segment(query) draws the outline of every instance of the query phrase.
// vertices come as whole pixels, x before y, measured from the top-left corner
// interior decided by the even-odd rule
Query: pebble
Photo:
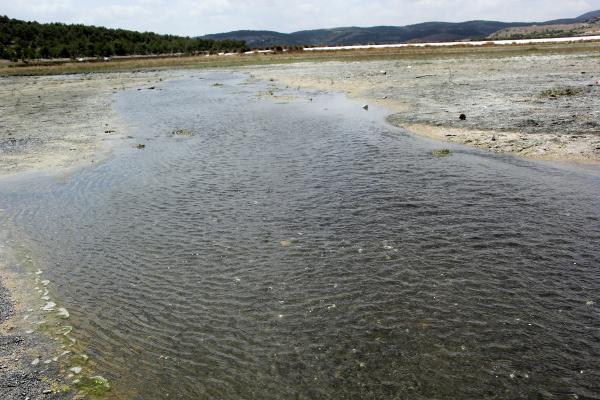
[[[69,370],[75,374],[80,374],[82,370],[82,368],[78,366],[74,366],[76,367],[71,367]]]
[[[64,319],[68,319],[70,316],[69,312],[64,308],[59,308],[57,314],[57,316]]]

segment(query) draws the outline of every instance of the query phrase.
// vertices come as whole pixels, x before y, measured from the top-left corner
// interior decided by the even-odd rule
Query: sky
[[[347,26],[403,25],[431,21],[457,22],[476,19],[508,21],[543,21],[560,18],[574,17],[590,11],[600,9],[600,0],[374,0],[259,0],[253,1],[231,0],[29,0],[0,0],[0,14],[19,19],[49,22],[79,23],[125,29],[191,36],[245,29],[291,32],[298,30]]]

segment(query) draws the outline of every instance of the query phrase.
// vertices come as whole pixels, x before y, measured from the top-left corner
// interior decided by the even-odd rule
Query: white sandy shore
[[[421,47],[441,47],[464,46],[503,45],[521,45],[530,44],[553,43],[568,43],[577,42],[600,41],[600,35],[594,36],[569,37],[559,38],[524,39],[512,40],[499,40],[477,41],[447,42],[410,43],[394,44],[368,45],[340,46],[308,47],[303,50],[307,51],[328,51],[343,50],[366,49],[400,48]]]

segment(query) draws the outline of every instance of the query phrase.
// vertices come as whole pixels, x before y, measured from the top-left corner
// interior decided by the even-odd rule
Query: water
[[[335,399],[580,398],[600,398],[600,318],[598,311],[600,280],[600,179],[598,174],[455,147],[452,157],[436,158],[429,153],[442,144],[411,137],[385,124],[381,110],[362,111],[360,105],[336,94],[296,92],[297,100],[276,102],[257,96],[266,86],[246,83],[244,75],[190,73],[157,89],[119,93],[116,108],[128,119],[134,139],[107,162],[59,180],[39,176],[0,186],[0,202],[43,262],[51,291],[70,310],[74,334],[94,369],[113,383],[112,397],[139,399]],[[189,129],[193,137],[171,135],[175,129]],[[133,148],[136,143],[146,143],[144,151]]]

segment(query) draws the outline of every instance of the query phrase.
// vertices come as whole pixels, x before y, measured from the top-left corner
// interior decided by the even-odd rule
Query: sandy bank
[[[153,85],[160,79],[157,73],[130,73],[95,74],[39,77],[0,77],[0,176],[33,170],[48,170],[56,172],[75,165],[86,165],[99,160],[107,154],[107,148],[104,144],[124,134],[119,118],[113,110],[111,94],[119,90],[140,86]]]
[[[345,63],[309,63],[272,67],[254,68],[250,73],[257,79],[272,80],[279,85],[346,92],[350,97],[385,106],[393,112],[388,119],[392,124],[427,137],[479,147],[495,152],[510,153],[537,159],[600,162],[600,60],[598,52],[585,52],[577,55],[541,55],[506,57],[417,59]],[[463,113],[468,117],[463,122],[458,117]]]

